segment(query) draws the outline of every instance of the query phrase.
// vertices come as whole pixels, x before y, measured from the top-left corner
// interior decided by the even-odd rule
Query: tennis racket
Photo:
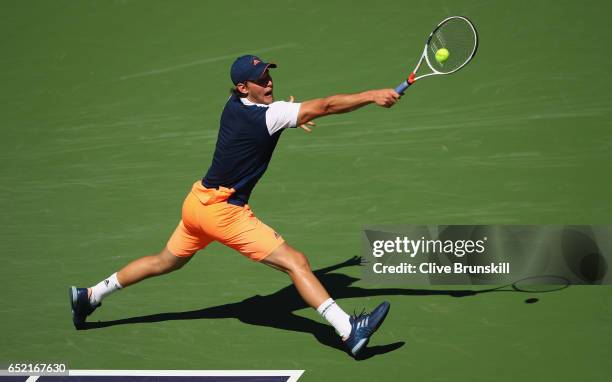
[[[452,16],[440,22],[429,36],[420,59],[414,70],[405,81],[395,88],[396,93],[403,94],[405,90],[415,82],[423,78],[436,75],[445,75],[454,73],[469,63],[475,55],[478,45],[478,36],[475,28],[471,21],[464,17],[460,16]],[[436,53],[440,55],[436,59]],[[421,68],[421,72],[417,73]]]

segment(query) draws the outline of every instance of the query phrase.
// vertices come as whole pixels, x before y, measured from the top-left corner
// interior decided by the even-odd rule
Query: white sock
[[[346,338],[350,335],[351,329],[349,315],[344,312],[333,299],[329,298],[329,299],[323,302],[316,310],[333,326],[336,331],[342,338]]]
[[[117,273],[115,273],[110,276],[96,285],[92,287],[92,292],[90,298],[90,303],[95,306],[101,303],[102,300],[108,295],[122,288],[117,278]]]

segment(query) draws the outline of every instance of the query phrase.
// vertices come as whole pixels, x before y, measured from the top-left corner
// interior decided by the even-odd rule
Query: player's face
[[[246,88],[248,92],[248,98],[253,102],[263,104],[270,104],[274,101],[273,96],[273,81],[271,75],[267,69],[259,80],[255,81],[247,81]]]

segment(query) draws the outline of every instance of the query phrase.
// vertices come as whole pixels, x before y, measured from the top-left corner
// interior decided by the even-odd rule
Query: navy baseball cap
[[[256,56],[252,55],[243,55],[235,60],[231,67],[230,74],[232,81],[235,85],[249,81],[255,81],[262,77],[265,71],[269,68],[275,68],[278,66],[273,63],[266,63]]]

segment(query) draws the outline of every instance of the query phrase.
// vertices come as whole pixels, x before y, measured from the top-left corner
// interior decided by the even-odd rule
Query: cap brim
[[[258,79],[262,77],[266,71],[267,70],[270,68],[277,68],[277,65],[274,63],[267,63],[264,67],[259,76]]]

